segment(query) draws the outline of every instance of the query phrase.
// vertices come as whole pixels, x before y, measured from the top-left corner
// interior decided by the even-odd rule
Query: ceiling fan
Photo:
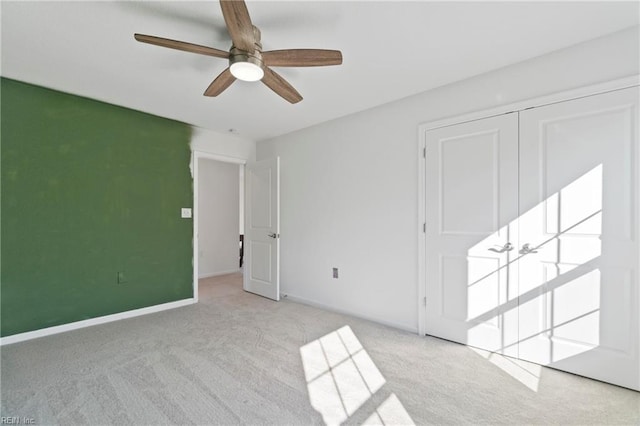
[[[295,104],[303,99],[296,89],[269,67],[301,67],[338,65],[342,64],[342,53],[337,50],[311,49],[295,49],[262,51],[261,36],[260,30],[252,24],[245,2],[241,0],[219,0],[227,28],[232,41],[232,46],[228,52],[214,48],[190,43],[142,34],[133,34],[136,40],[142,42],[189,52],[221,58],[229,59],[229,67],[216,77],[204,92],[204,96],[217,96],[230,86],[236,79],[247,81],[261,81],[277,94],[291,103]]]

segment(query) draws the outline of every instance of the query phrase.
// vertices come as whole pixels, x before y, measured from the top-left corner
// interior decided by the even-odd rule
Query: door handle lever
[[[275,233],[269,233],[268,236],[275,239],[276,237],[277,239],[277,234]]]
[[[513,250],[513,245],[509,242],[507,242],[502,248],[498,249],[492,248],[487,249],[490,251],[492,251],[498,253],[508,252],[509,251]]]
[[[531,248],[529,243],[525,243],[527,244],[524,244],[519,252],[521,254],[538,253],[538,251],[532,248]]]

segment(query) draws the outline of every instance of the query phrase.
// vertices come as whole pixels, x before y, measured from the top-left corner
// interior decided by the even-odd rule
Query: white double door
[[[426,270],[427,286],[426,329],[428,334],[631,388],[640,391],[639,244],[640,147],[638,141],[638,88],[631,88],[427,131],[426,198]]]

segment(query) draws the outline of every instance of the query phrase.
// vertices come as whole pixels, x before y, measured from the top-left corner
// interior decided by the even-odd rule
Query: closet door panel
[[[639,327],[638,252],[638,88],[632,88],[536,108],[520,112],[520,130],[519,257],[517,261],[519,289],[519,356],[527,360],[635,389],[640,389]]]
[[[504,248],[510,241],[510,227],[517,216],[517,114],[509,114],[427,131],[426,181],[427,219],[426,235],[427,313],[427,334],[497,352],[517,355],[517,289],[507,266],[512,251]]]

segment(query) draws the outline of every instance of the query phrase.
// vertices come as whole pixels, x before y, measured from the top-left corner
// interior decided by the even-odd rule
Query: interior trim
[[[108,323],[121,320],[177,308],[189,305],[195,303],[195,299],[191,298],[132,310],[74,322],[46,328],[7,336],[0,338],[0,346],[12,344],[38,338],[80,329],[96,325]]]

